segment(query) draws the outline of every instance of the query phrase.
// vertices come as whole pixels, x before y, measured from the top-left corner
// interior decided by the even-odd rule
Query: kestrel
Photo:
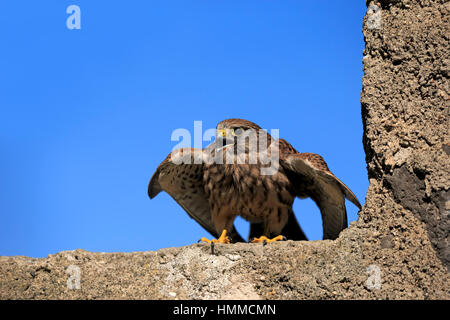
[[[256,124],[242,119],[228,119],[217,124],[216,141],[204,149],[185,148],[174,150],[159,166],[149,182],[148,193],[151,199],[164,190],[194,219],[215,238],[212,242],[228,243],[244,241],[234,228],[233,221],[238,215],[250,222],[250,238],[254,242],[262,242],[266,243],[287,238],[293,240],[307,240],[295,217],[292,206],[295,198],[311,198],[317,205],[321,211],[323,226],[323,239],[336,239],[341,231],[347,227],[347,217],[345,203],[345,197],[361,209],[361,205],[351,190],[332,173],[321,156],[313,153],[299,153],[285,139],[276,139]],[[202,238],[206,243],[211,240]]]

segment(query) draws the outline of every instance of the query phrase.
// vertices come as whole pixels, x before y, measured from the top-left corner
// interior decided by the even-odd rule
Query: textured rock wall
[[[263,299],[406,299],[450,299],[450,280],[448,271],[450,256],[448,244],[450,199],[449,188],[450,165],[449,114],[449,64],[448,53],[449,3],[441,1],[397,0],[366,4],[370,7],[363,23],[366,46],[363,59],[364,73],[361,98],[364,133],[363,139],[370,182],[365,204],[357,220],[334,241],[286,242],[274,243],[264,247],[259,244],[216,245],[215,255],[211,255],[208,245],[198,244],[185,247],[163,249],[156,252],[114,253],[92,253],[81,250],[59,253],[40,260],[24,257],[0,257],[0,299],[125,299],[214,299],[218,298]]]
[[[450,30],[449,17],[450,3],[446,1],[381,1],[381,26],[377,29],[364,28],[366,43],[363,60],[364,68],[363,88],[361,98],[364,127],[364,144],[370,179],[375,179],[382,184],[381,193],[386,194],[404,209],[411,213],[424,224],[430,240],[439,257],[446,266],[450,268],[449,233],[450,188],[449,87],[449,42]]]

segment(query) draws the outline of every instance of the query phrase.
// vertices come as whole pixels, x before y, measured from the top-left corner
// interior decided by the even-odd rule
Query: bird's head
[[[238,119],[234,118],[221,121],[217,126],[216,138],[216,142],[217,150],[221,150],[234,145],[235,150],[239,150],[239,146],[247,146],[245,149],[248,153],[248,143],[252,144],[252,138],[258,139],[262,135],[270,139],[270,135],[265,131],[258,125],[250,121],[242,119]]]

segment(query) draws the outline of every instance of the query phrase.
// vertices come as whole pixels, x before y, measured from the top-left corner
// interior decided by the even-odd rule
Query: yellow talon
[[[251,242],[252,243],[269,243],[277,241],[286,240],[285,236],[279,235],[271,239],[267,238],[266,236],[262,236],[258,238],[254,238]]]
[[[203,237],[199,240],[200,242],[215,243],[221,243],[228,244],[230,243],[230,239],[228,238],[226,234],[227,234],[227,230],[225,228],[222,232],[221,236],[217,239],[210,240]]]

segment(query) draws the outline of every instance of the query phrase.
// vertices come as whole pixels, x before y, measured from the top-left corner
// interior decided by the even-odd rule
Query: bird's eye
[[[243,129],[239,127],[240,128],[235,128],[231,130],[233,131],[231,131],[234,136],[238,136],[242,135],[244,131]]]

